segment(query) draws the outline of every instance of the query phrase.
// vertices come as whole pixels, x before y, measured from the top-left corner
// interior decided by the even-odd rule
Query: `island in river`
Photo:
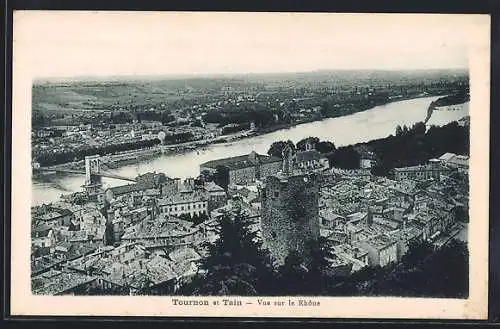
[[[470,95],[467,91],[464,91],[442,97],[441,97],[431,103],[428,108],[427,112],[427,116],[423,123],[427,123],[431,117],[434,111],[444,107],[448,107],[452,105],[457,105],[467,103],[470,99]]]

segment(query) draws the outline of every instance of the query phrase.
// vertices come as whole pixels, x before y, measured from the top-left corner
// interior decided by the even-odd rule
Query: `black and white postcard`
[[[281,13],[16,11],[13,24],[12,232],[11,303],[13,315],[96,315],[367,318],[483,319],[487,318],[490,19],[485,15]]]

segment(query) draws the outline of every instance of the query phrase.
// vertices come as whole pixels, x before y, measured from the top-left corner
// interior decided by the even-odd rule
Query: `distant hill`
[[[426,70],[404,71],[362,70],[321,70],[311,72],[277,73],[241,74],[154,76],[81,77],[67,78],[46,78],[35,81],[32,90],[32,98],[33,110],[42,113],[75,113],[75,111],[108,110],[115,110],[132,104],[141,107],[156,106],[169,103],[176,108],[186,105],[193,105],[198,101],[208,103],[216,97],[222,95],[238,93],[258,92],[271,90],[303,88],[310,90],[342,86],[348,88],[355,86],[382,85],[382,86],[426,83],[430,81],[439,81],[453,79],[465,79],[469,73],[465,70]]]

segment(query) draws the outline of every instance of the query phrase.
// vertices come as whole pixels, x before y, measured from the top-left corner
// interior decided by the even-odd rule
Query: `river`
[[[419,121],[424,121],[429,104],[440,97],[427,97],[395,102],[346,116],[328,119],[304,124],[262,135],[239,140],[230,143],[209,145],[205,148],[174,155],[164,155],[135,164],[114,169],[113,173],[129,177],[135,177],[139,174],[155,171],[162,172],[171,177],[196,177],[199,173],[199,164],[210,160],[246,154],[255,151],[264,155],[274,141],[291,139],[295,143],[308,136],[314,136],[324,140],[332,141],[336,146],[340,146],[364,142],[394,134],[397,125],[405,125],[410,126]],[[66,174],[55,174],[37,178],[32,185],[32,205],[37,205],[57,201],[62,194],[81,191],[85,176]],[[427,125],[443,125],[468,115],[469,102],[464,104],[456,106],[457,110],[444,110],[434,111]],[[126,183],[115,179],[103,178],[103,186],[116,186]]]

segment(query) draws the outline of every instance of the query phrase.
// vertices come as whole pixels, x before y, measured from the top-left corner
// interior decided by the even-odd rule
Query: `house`
[[[410,166],[408,167],[395,168],[394,171],[395,180],[397,181],[409,179],[418,180],[439,179],[441,174],[446,173],[449,171],[444,167],[440,165],[440,161],[436,159],[431,159],[430,163],[425,165]]]
[[[398,260],[400,260],[407,252],[411,243],[412,243],[421,239],[422,232],[417,228],[413,226],[408,227],[404,228],[395,233],[394,238],[397,239],[397,246]]]
[[[329,169],[329,162],[327,157],[323,155],[315,149],[313,143],[307,142],[305,147],[305,151],[297,151],[295,155],[295,159],[297,167],[304,170],[323,169]]]
[[[345,243],[333,247],[334,253],[337,257],[343,260],[347,263],[352,264],[352,271],[358,271],[363,268],[369,265],[368,251],[364,250],[364,249],[357,246]]]
[[[361,248],[366,250],[368,253],[369,264],[372,266],[385,266],[389,264],[398,260],[398,245],[396,240],[388,237],[384,235],[379,235],[364,241],[359,241],[358,244]]]
[[[140,223],[126,229],[121,238],[122,242],[139,242],[148,248],[160,248],[168,246],[178,246],[188,244],[194,244],[203,242],[203,235],[199,228],[200,227],[192,227],[192,222],[185,221],[174,217],[160,215],[160,217],[153,221],[149,220],[145,220]]]
[[[55,244],[56,243],[56,239],[54,235],[54,231],[50,228],[51,229],[45,229],[38,227],[32,232],[32,237],[31,241],[32,247],[52,248]]]
[[[70,226],[72,219],[74,219],[74,215],[73,212],[67,209],[61,209],[49,207],[44,207],[41,211],[34,215],[34,219],[38,221],[46,223],[48,225],[53,227],[57,225],[62,226]]]
[[[250,154],[206,162],[200,165],[200,172],[207,171],[214,174],[219,166],[227,168],[229,185],[247,185],[259,179],[264,179],[268,176],[275,174],[281,169],[282,163],[282,159],[277,157],[271,156],[261,155],[253,151]]]
[[[191,217],[195,215],[208,214],[208,202],[209,198],[206,193],[203,193],[199,191],[191,191],[193,192],[181,193],[177,193],[173,195],[163,198],[158,201],[158,207],[161,213],[166,215],[175,216],[179,216],[185,214],[189,214]]]
[[[320,221],[320,225],[326,228],[333,229],[342,225],[346,223],[346,219],[345,217],[335,213],[332,209],[327,208],[325,209],[321,209],[319,212]]]
[[[360,168],[363,169],[369,169],[373,167],[376,162],[375,156],[374,153],[365,146],[361,145],[359,145],[354,147],[355,151],[359,154],[360,162]]]
[[[226,203],[227,199],[227,196],[225,190],[214,182],[205,182],[203,186],[203,189],[207,192],[209,196],[208,205],[208,211],[211,211],[222,206]]]
[[[145,190],[154,188],[155,184],[152,182],[144,182],[140,184],[136,183],[112,187],[105,190],[105,197],[108,202],[121,196],[133,194],[135,192],[140,192]]]
[[[242,189],[237,190],[236,196],[237,198],[241,198],[241,200],[247,204],[250,204],[250,200],[251,201],[258,197],[258,192],[251,189],[252,188],[246,187],[240,188]]]
[[[457,155],[453,153],[445,153],[438,159],[443,165],[451,168],[458,169],[458,171],[463,173],[467,173],[469,169],[469,157],[464,155]]]
[[[91,282],[96,280],[96,277],[89,276],[84,274],[73,271],[66,271],[50,270],[34,277],[31,280],[33,294],[38,295],[74,295],[79,293],[77,292],[84,292],[88,287]]]

